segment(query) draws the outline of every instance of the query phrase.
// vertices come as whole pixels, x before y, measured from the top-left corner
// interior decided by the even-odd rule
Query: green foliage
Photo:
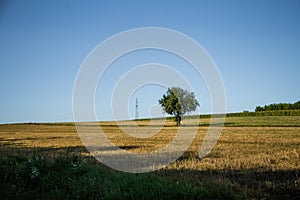
[[[258,106],[256,107],[255,111],[257,112],[266,111],[283,110],[300,110],[300,101],[298,101],[293,104],[289,103],[283,103],[273,104],[265,105],[264,107]]]
[[[8,199],[266,199],[280,199],[284,198],[289,199],[296,199],[300,191],[298,185],[297,178],[300,172],[296,170],[277,171],[252,169],[248,170],[212,170],[194,171],[185,169],[171,170],[166,169],[162,171],[143,174],[133,174],[121,172],[110,169],[83,157],[59,157],[53,160],[46,159],[42,156],[36,156],[30,159],[23,157],[14,157],[0,158],[0,177],[1,175],[0,187],[1,199],[5,200]],[[194,180],[190,178],[190,174],[196,176]]]
[[[226,185],[214,183],[207,183],[206,186],[193,184],[186,180],[174,179],[159,176],[153,173],[141,174],[132,174],[114,171],[103,166],[78,157],[61,157],[54,160],[48,160],[41,156],[37,156],[31,160],[21,157],[0,158],[0,177],[1,175],[0,187],[1,199],[215,199],[219,197],[230,199],[237,195],[241,195]]]
[[[163,107],[164,111],[168,114],[176,116],[181,116],[192,111],[195,111],[196,109],[199,105],[199,103],[196,98],[194,93],[186,90],[184,90],[178,87],[171,87],[173,88],[168,88],[166,95],[164,93],[163,97],[159,100],[159,104]]]

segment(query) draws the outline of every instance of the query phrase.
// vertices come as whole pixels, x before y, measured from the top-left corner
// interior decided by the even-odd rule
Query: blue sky
[[[176,30],[193,38],[205,48],[216,64],[223,79],[227,98],[227,112],[234,112],[246,110],[254,110],[255,106],[279,102],[294,102],[300,100],[300,93],[299,89],[300,81],[300,1],[294,1],[154,1],[66,1],[62,0],[46,1],[1,1],[0,6],[0,123],[8,122],[41,121],[72,121],[72,98],[73,86],[77,72],[84,59],[95,46],[112,35],[130,29],[144,27],[162,27]],[[195,91],[202,107],[196,112],[205,113],[210,113],[209,96],[202,81],[195,78],[184,61],[169,55],[155,51],[144,51],[134,53],[120,59],[105,77],[113,85],[116,76],[121,76],[123,72],[138,64],[149,62],[160,62],[168,64],[178,70],[200,86]],[[164,93],[165,89],[157,86],[148,86],[137,91],[129,101],[129,112],[134,115],[134,103],[135,97],[139,97],[140,117],[148,117],[150,107],[157,103],[157,99]],[[111,120],[112,116],[108,97],[112,87],[108,86],[104,91],[97,91],[96,97],[96,108],[99,120]]]

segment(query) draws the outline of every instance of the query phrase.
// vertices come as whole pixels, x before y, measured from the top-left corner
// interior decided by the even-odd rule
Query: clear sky
[[[77,1],[65,0],[43,1],[0,1],[0,123],[11,122],[72,121],[72,98],[73,86],[77,72],[82,62],[92,49],[102,41],[114,34],[133,28],[148,27],[163,27],[179,31],[193,38],[205,48],[216,64],[223,78],[227,99],[227,112],[235,112],[247,110],[253,111],[257,105],[281,102],[294,102],[300,100],[300,1],[295,0],[267,1],[163,1],[159,0],[147,1],[113,1]],[[112,83],[125,72],[123,66],[132,67],[147,62],[161,62],[169,65],[180,71],[197,84],[191,72],[183,61],[165,53],[150,50],[131,54],[127,57],[121,58],[104,78]],[[166,90],[158,86],[149,86],[140,89],[131,98],[129,107],[130,113],[134,116],[134,101],[137,96],[139,100],[140,117],[148,117],[148,112]],[[96,107],[99,120],[112,120],[110,105],[109,92],[113,87],[108,86],[104,91],[98,91],[96,95]],[[200,84],[195,93],[201,105],[199,113],[209,113],[209,98],[204,86]]]

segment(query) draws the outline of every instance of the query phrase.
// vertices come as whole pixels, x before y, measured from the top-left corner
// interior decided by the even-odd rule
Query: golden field
[[[210,154],[201,160],[196,157],[208,128],[207,126],[199,126],[194,141],[186,153],[182,156],[189,159],[180,159],[168,167],[172,168],[203,169],[239,169],[266,168],[274,170],[282,169],[300,169],[300,127],[287,126],[283,127],[240,126],[232,127],[232,124],[227,126],[228,121],[239,122],[242,118],[227,118],[220,137],[217,143]],[[46,123],[42,124],[10,124],[0,125],[0,138],[1,152],[2,156],[34,150],[55,155],[67,151],[71,153],[85,154],[87,153],[83,146],[73,123]],[[150,152],[158,149],[164,146],[170,142],[178,131],[178,127],[172,125],[175,123],[169,120],[159,132],[150,138],[136,138],[125,133],[128,132],[134,132],[137,127],[125,121],[117,123],[113,122],[86,123],[86,126],[101,126],[103,131],[114,144],[132,152]],[[134,121],[133,123],[143,128],[142,131],[151,133],[164,123],[159,121],[153,126],[149,126],[149,121]],[[194,126],[198,120],[192,119],[183,120],[183,125],[179,128],[187,132],[191,129],[195,130]],[[289,122],[299,120],[299,117],[290,117]],[[208,123],[210,119],[202,119],[199,123]]]
[[[190,181],[198,187],[214,184],[232,188],[240,192],[248,198],[263,199],[281,198],[286,199],[293,198],[297,199],[300,195],[300,116],[269,116],[265,117],[231,117],[227,118],[220,137],[213,149],[205,158],[199,160],[198,155],[204,137],[207,132],[210,119],[199,119],[191,118],[183,119],[182,126],[176,127],[172,120],[163,121],[157,120],[150,121],[146,120],[111,122],[97,122],[83,123],[79,125],[94,129],[101,128],[114,145],[134,153],[155,151],[169,143],[180,129],[187,133],[197,128],[196,136],[189,148],[179,159],[165,168],[155,172],[158,176],[180,180]],[[68,155],[73,155],[90,159],[95,163],[101,164],[93,159],[83,145],[77,133],[74,123],[29,123],[25,124],[0,124],[0,157],[7,158],[15,156],[32,157],[36,155],[41,155],[50,159]],[[134,137],[126,133],[135,133],[141,129],[145,135],[160,130],[151,137],[147,138]]]

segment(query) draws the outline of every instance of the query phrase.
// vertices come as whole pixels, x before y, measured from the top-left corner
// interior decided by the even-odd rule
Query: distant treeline
[[[247,111],[236,113],[226,113],[225,116],[228,117],[239,117],[270,116],[300,116],[300,101],[297,102],[293,104],[287,103],[282,103],[266,105],[264,107],[258,106],[256,107],[255,112],[251,112]],[[191,115],[183,116],[183,119],[207,118],[216,117],[224,117],[224,114],[203,114],[199,115]],[[137,119],[135,120],[142,121],[149,121],[152,119],[150,118],[146,118],[144,119]],[[173,115],[171,118],[171,116],[166,118],[168,120],[174,119]],[[154,118],[154,120],[160,120],[165,118]]]
[[[300,110],[300,101],[297,102],[293,104],[289,103],[283,103],[273,104],[265,105],[264,107],[258,106],[256,107],[255,112],[267,111],[271,111],[288,110]]]

